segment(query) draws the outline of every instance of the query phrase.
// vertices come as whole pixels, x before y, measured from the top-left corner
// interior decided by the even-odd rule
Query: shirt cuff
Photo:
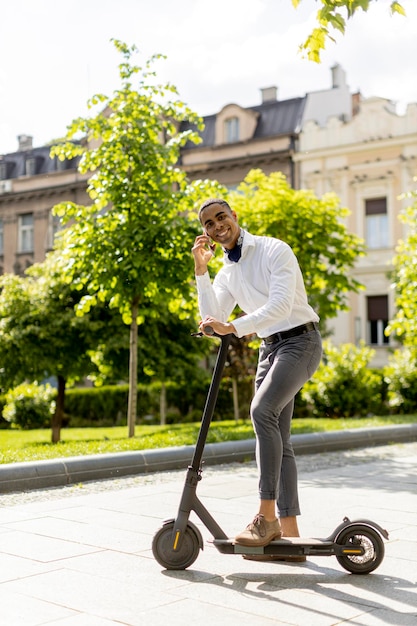
[[[240,338],[246,335],[252,334],[256,332],[250,319],[246,319],[249,317],[244,315],[231,321],[236,330],[236,334],[238,338]]]

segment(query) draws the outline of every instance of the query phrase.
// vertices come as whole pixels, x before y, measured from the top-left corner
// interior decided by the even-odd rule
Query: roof
[[[0,179],[12,179],[27,175],[34,175],[45,174],[59,170],[69,169],[75,167],[75,160],[71,160],[62,162],[55,158],[50,157],[51,146],[44,146],[23,150],[0,156]]]
[[[250,108],[259,114],[257,127],[255,131],[254,138],[264,138],[272,136],[294,134],[298,134],[301,129],[301,124],[306,98],[302,97],[287,100],[270,102]]]
[[[301,123],[306,99],[304,96],[287,100],[267,102],[257,106],[245,108],[259,115],[253,139],[272,137],[283,135],[289,135],[298,134],[301,129]],[[203,117],[205,127],[203,131],[199,133],[203,141],[197,146],[189,141],[184,148],[189,149],[199,147],[210,147],[215,145],[215,127],[217,114],[207,116]],[[185,131],[189,129],[195,130],[196,126],[187,122],[183,122],[181,126],[181,131]]]

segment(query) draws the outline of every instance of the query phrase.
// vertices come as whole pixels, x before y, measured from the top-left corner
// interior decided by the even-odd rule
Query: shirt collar
[[[242,248],[241,256],[244,257],[246,256],[248,248],[254,246],[255,242],[255,239],[253,235],[247,231],[241,228],[239,237],[237,241],[237,245],[241,244]],[[224,253],[224,257],[223,259],[225,264],[229,264],[232,265],[236,263],[229,259],[223,248]]]

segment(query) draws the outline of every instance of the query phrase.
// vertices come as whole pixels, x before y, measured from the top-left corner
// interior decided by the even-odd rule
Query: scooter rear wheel
[[[199,539],[191,526],[187,525],[179,550],[173,550],[172,541],[174,522],[170,521],[165,524],[155,533],[152,544],[152,548],[153,554],[158,563],[168,570],[183,570],[190,566],[198,558],[200,547]]]
[[[385,550],[383,541],[379,533],[368,526],[362,525],[351,525],[341,531],[340,535],[336,538],[336,543],[340,545],[351,545],[352,548],[360,546],[365,550],[364,555],[335,555],[341,566],[348,571],[355,574],[367,574],[375,570],[381,563],[384,557]]]

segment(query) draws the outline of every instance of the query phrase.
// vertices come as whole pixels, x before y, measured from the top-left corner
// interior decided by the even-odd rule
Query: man
[[[201,317],[200,328],[203,333],[206,326],[211,326],[218,335],[234,334],[238,337],[255,333],[262,339],[255,382],[255,394],[251,404],[251,416],[256,438],[256,457],[259,473],[259,510],[253,521],[235,539],[236,543],[246,546],[264,546],[280,536],[299,536],[297,517],[300,513],[298,497],[297,471],[293,449],[290,440],[290,430],[295,395],[313,374],[320,362],[322,351],[317,315],[308,303],[302,275],[295,255],[287,244],[275,238],[255,236],[239,227],[237,216],[224,199],[214,198],[204,202],[199,211],[199,217],[204,230],[196,239],[192,248]],[[224,253],[224,264],[212,283],[208,273],[208,265],[216,243],[222,246]],[[228,318],[237,304],[245,314],[231,322]]]

